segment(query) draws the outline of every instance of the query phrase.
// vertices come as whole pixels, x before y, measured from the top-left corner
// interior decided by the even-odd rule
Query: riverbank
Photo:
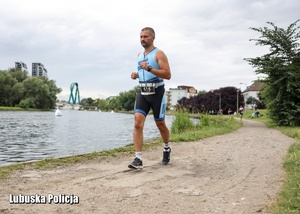
[[[2,181],[3,191],[1,190],[0,205],[2,213],[39,213],[43,212],[52,213],[137,213],[213,213],[217,212],[234,213],[269,213],[271,204],[275,201],[285,178],[285,173],[282,167],[287,150],[294,140],[273,129],[269,129],[262,124],[255,121],[245,120],[243,127],[236,131],[228,134],[208,138],[192,142],[172,143],[172,158],[170,164],[166,166],[159,165],[162,153],[160,145],[147,149],[144,153],[144,169],[140,171],[131,171],[126,168],[132,158],[132,154],[127,154],[89,160],[64,167],[58,167],[45,170],[34,169],[15,171]],[[39,206],[35,204],[9,204],[9,195],[33,195],[38,194],[42,196],[65,194],[79,196],[79,204],[51,204],[47,202],[43,205]]]
[[[0,111],[18,111],[33,110],[37,110],[35,109],[24,109],[20,107],[12,107],[4,106],[0,106]]]
[[[0,167],[0,178],[4,177],[12,171],[17,170],[28,168],[42,169],[51,167],[64,166],[69,165],[83,161],[86,159],[88,160],[99,157],[111,156],[115,156],[121,153],[132,154],[134,150],[132,144],[128,145],[126,146],[118,147],[114,149],[105,150],[105,149],[98,152],[94,152],[78,155],[67,156],[60,158],[48,158],[43,160],[31,162],[25,162],[17,164],[11,164],[7,166]],[[197,127],[184,133],[176,134],[171,134],[171,142],[192,141],[205,138],[212,136],[217,135],[228,133],[238,129],[242,126],[242,123],[232,118],[226,117],[217,117],[210,116],[204,117],[208,123],[205,127]],[[144,149],[149,148],[162,144],[160,138],[156,139],[150,139],[145,141]],[[109,116],[112,114],[108,114]],[[93,114],[93,118],[95,118]]]

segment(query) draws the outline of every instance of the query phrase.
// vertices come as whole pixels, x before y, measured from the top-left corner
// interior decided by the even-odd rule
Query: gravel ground
[[[173,213],[239,213],[270,213],[269,207],[278,195],[285,178],[285,173],[282,166],[287,150],[294,140],[273,129],[266,128],[264,124],[251,120],[244,120],[244,126],[233,133],[217,136],[194,142],[172,143],[171,163],[166,166],[160,164],[162,156],[162,148],[154,148],[143,153],[144,170],[128,170],[127,166],[133,157],[124,156],[90,161],[69,167],[46,170],[26,170],[12,173],[9,178],[0,181],[0,213],[82,213],[86,214],[93,213]],[[18,204],[18,201],[31,196],[32,201],[28,204]]]

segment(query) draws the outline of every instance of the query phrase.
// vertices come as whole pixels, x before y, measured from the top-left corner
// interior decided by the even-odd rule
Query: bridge
[[[76,104],[76,102],[77,100],[79,105],[80,103],[80,96],[79,92],[78,83],[74,82],[70,85],[70,94],[68,102],[68,104]],[[74,95],[74,91],[75,89],[75,93]]]

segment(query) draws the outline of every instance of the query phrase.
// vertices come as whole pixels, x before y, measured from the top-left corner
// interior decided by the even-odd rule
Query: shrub
[[[173,122],[172,121],[171,132],[173,134],[178,134],[190,129],[192,129],[194,126],[193,122],[191,121],[188,113],[181,110],[175,116],[175,118]]]

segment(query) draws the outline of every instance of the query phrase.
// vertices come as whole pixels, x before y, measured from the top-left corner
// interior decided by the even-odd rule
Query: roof
[[[250,91],[260,91],[264,88],[265,84],[261,82],[254,82],[252,85],[247,88],[247,92]]]
[[[188,91],[190,93],[197,93],[197,90],[192,86],[180,85],[176,88],[181,89]]]

